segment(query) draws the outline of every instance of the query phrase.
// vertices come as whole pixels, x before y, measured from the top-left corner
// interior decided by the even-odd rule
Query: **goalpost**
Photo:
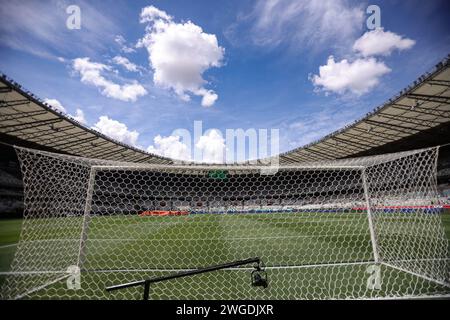
[[[252,287],[249,282],[251,268],[237,267],[156,284],[152,289],[151,297],[158,299],[347,299],[400,298],[450,295],[450,279],[448,245],[441,220],[436,183],[436,168],[438,147],[378,156],[280,167],[267,174],[267,167],[201,165],[167,166],[95,160],[16,147],[23,175],[25,208],[22,232],[13,263],[0,288],[2,299],[139,299],[142,295],[136,287],[111,293],[104,290],[107,286],[244,259],[255,256],[264,261],[270,284],[266,289]]]

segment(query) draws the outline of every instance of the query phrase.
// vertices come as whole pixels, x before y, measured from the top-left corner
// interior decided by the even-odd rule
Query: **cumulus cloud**
[[[154,144],[149,146],[147,149],[148,152],[156,154],[178,160],[202,162],[207,163],[223,163],[226,150],[226,143],[220,132],[216,130],[210,130],[201,136],[198,140],[195,146],[197,152],[192,152],[195,150],[191,150],[190,145],[182,141],[181,137],[175,134],[169,136],[163,137],[161,135],[157,135],[154,139]],[[194,158],[191,156],[194,154]]]
[[[154,145],[150,145],[147,149],[148,152],[162,156],[167,157],[174,159],[181,160],[191,160],[191,151],[186,144],[182,142],[180,136],[173,135],[165,137],[160,136],[162,135],[157,135],[154,139]]]
[[[76,111],[75,115],[73,115],[73,118],[79,122],[83,124],[86,124],[87,122],[85,118],[84,112],[81,109],[77,108]]]
[[[139,67],[135,64],[125,57],[121,56],[115,56],[112,60],[115,64],[123,66],[126,70],[133,72],[137,72],[139,71]]]
[[[86,58],[78,58],[74,59],[72,64],[73,70],[81,76],[81,81],[86,84],[92,85],[100,89],[100,93],[108,97],[124,101],[136,101],[138,97],[148,94],[145,88],[135,80],[128,84],[120,85],[112,81],[105,78],[102,74],[113,69],[109,66],[101,63],[91,62],[89,58],[85,57]]]
[[[134,130],[130,131],[125,124],[115,120],[111,119],[107,116],[100,116],[98,122],[94,125],[93,129],[94,129],[110,137],[119,141],[137,147],[137,140],[139,136],[138,132]]]
[[[198,141],[195,146],[202,152],[202,161],[208,163],[223,163],[226,150],[225,140],[222,136],[219,131],[215,130],[211,130],[200,137]]]
[[[384,31],[383,28],[378,28],[367,32],[354,42],[353,50],[359,52],[365,57],[369,56],[380,55],[386,56],[390,55],[392,51],[397,50],[401,51],[409,49],[415,44],[414,40],[408,38],[404,38],[399,35],[389,31]]]
[[[216,35],[203,32],[202,28],[189,21],[182,23],[176,23],[168,13],[149,5],[141,10],[140,23],[147,23],[146,34],[138,43],[138,47],[145,47],[148,52],[150,65],[154,72],[153,77],[154,83],[165,88],[172,89],[181,99],[188,101],[191,95],[196,95],[202,97],[202,105],[206,107],[212,106],[219,97],[214,91],[204,88],[207,83],[202,74],[211,67],[221,67],[225,48],[219,47]]]
[[[45,98],[44,101],[47,104],[51,106],[58,111],[65,113],[67,113],[66,109],[65,108],[57,99],[53,99]]]
[[[360,95],[365,93],[378,84],[381,76],[392,71],[383,62],[379,62],[374,58],[357,59],[350,63],[346,58],[336,63],[332,55],[328,59],[327,64],[319,67],[319,75],[314,75],[309,78],[317,89],[329,92],[333,92],[341,94],[349,91],[355,94]]]
[[[159,9],[153,6],[147,6],[141,10],[140,21],[142,23],[148,22],[152,22],[156,20],[165,20],[167,21],[172,20],[172,16],[168,15],[165,11]]]

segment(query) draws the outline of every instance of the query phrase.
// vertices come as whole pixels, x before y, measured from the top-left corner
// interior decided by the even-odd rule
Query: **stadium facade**
[[[424,74],[403,90],[383,104],[351,124],[312,143],[279,155],[279,165],[295,165],[312,162],[351,158],[389,153],[450,144],[450,55],[435,66],[431,71]],[[175,161],[124,144],[83,125],[68,115],[60,112],[47,104],[2,73],[0,80],[0,197],[2,214],[21,214],[22,186],[20,172],[13,145],[62,154],[113,161],[123,161],[141,164],[172,165]],[[440,151],[438,167],[438,181],[443,196],[450,196],[450,147],[443,147]]]

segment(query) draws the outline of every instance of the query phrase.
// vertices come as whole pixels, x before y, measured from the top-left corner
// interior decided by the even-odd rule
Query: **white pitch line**
[[[355,262],[330,263],[322,264],[297,265],[277,266],[266,266],[265,269],[267,270],[290,269],[298,269],[307,268],[322,267],[345,266],[360,265],[373,264],[375,261],[359,261]],[[123,272],[180,272],[198,270],[194,268],[192,269],[162,269],[157,268],[153,269],[110,269],[88,270],[81,270],[81,272],[106,273]],[[67,273],[64,271],[24,271],[20,272],[0,272],[0,275],[21,275],[44,274],[56,274]],[[254,267],[237,267],[235,268],[226,268],[221,270],[231,271],[250,270],[254,270]]]
[[[71,275],[67,274],[69,275],[66,275],[59,277],[56,279],[45,284],[31,289],[15,297],[15,300],[21,299],[28,295],[45,288],[48,286],[60,281],[66,278]]]
[[[175,238],[153,239],[152,238],[146,239],[139,238],[135,239],[123,238],[107,238],[87,239],[88,242],[92,242],[96,241],[100,242],[104,241],[111,242],[123,242],[127,241],[132,242],[145,242],[152,241],[156,242],[169,241],[231,241],[254,240],[289,239],[316,238],[335,236],[345,237],[348,236],[366,236],[366,233],[355,233],[351,234],[334,234],[306,235],[276,236],[256,237],[247,237],[225,238]],[[42,240],[23,241],[23,245],[42,242],[76,242],[80,239],[40,239]],[[17,246],[18,243],[15,244],[7,245],[3,247],[12,246]],[[3,248],[1,245],[0,249]]]
[[[45,274],[65,274],[68,272],[64,271],[8,271],[4,272],[0,272],[0,275],[28,275]]]
[[[358,261],[354,262],[330,263],[318,264],[298,265],[276,266],[266,266],[265,269],[275,269],[273,270],[282,269],[291,269],[314,268],[321,267],[344,266],[374,264],[374,261]],[[123,272],[179,272],[197,270],[195,269],[173,269],[149,268],[147,269],[110,269],[88,270],[82,270],[82,272],[104,273]],[[55,271],[20,271],[0,272],[0,275],[23,275],[46,274],[63,274],[67,272],[65,270]],[[251,270],[255,268],[249,267],[236,267],[234,268],[228,268],[222,269],[228,271]],[[443,261],[450,260],[450,258],[437,258],[433,259],[422,259],[419,261]],[[407,260],[400,260],[394,262],[405,261],[409,261]],[[388,265],[391,267],[393,265]]]
[[[332,263],[320,264],[299,265],[277,266],[265,266],[266,270],[291,269],[297,269],[308,268],[321,267],[344,266],[374,264],[374,261],[359,261],[355,262]],[[97,270],[82,270],[82,271],[98,273],[126,272],[180,272],[198,270],[196,269],[159,269],[154,269],[109,269]],[[234,268],[225,268],[221,270],[231,271],[250,270],[254,270],[254,267],[238,267]]]
[[[384,265],[390,267],[394,269],[408,273],[426,280],[432,282],[436,283],[445,287],[450,288],[450,283],[432,278],[426,275],[412,271],[409,270],[405,268],[399,267],[389,263],[383,262],[381,263]]]
[[[12,244],[4,245],[0,246],[0,250],[1,249],[9,247],[17,246],[18,244],[19,243],[14,243]]]

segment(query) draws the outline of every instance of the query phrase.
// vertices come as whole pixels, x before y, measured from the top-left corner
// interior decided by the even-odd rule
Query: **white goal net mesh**
[[[150,299],[330,299],[429,296],[450,294],[448,242],[444,232],[436,187],[436,168],[438,149],[434,148],[370,157],[278,168],[269,174],[260,166],[162,166],[88,159],[21,148],[16,148],[20,160],[24,184],[25,210],[20,241],[9,274],[1,280],[1,299],[141,299],[142,287],[106,292],[105,287],[258,256],[264,262],[269,284],[268,288],[253,287],[250,280],[252,265],[231,268],[158,283],[151,286]]]

